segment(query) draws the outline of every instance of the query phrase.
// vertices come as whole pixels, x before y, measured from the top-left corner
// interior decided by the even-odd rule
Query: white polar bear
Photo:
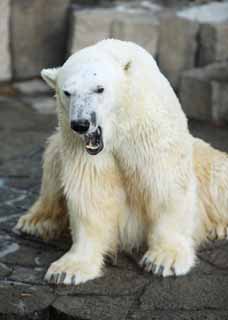
[[[27,214],[21,217],[17,225],[19,230],[46,238],[54,238],[68,228],[68,211],[73,243],[70,251],[49,267],[46,276],[47,280],[55,283],[76,284],[101,276],[105,254],[115,255],[119,248],[130,251],[146,242],[147,250],[140,263],[148,271],[165,276],[186,274],[196,262],[196,247],[208,237],[225,238],[227,234],[228,214],[228,162],[227,155],[214,149],[209,145],[191,136],[188,129],[187,121],[176,96],[169,83],[159,70],[155,61],[146,51],[135,44],[116,40],[105,40],[95,45],[84,49],[71,56],[62,67],[55,69],[43,69],[42,75],[49,85],[56,90],[58,121],[58,130],[50,139],[44,158],[44,170],[40,197]]]

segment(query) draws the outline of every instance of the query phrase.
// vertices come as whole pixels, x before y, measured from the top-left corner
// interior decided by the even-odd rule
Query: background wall
[[[228,69],[227,65],[228,55],[228,1],[191,1],[185,0],[141,1],[127,0],[123,1],[85,0],[0,0],[0,83],[4,84],[27,80],[39,77],[41,68],[61,65],[70,54],[88,45],[109,37],[133,41],[144,47],[156,58],[161,69],[168,78],[180,97],[184,109],[188,116],[193,118],[211,121],[217,124],[224,124],[228,119]]]

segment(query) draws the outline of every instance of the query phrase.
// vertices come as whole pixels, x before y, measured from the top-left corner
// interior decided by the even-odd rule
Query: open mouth
[[[86,151],[91,155],[95,155],[102,151],[103,147],[103,143],[102,130],[100,126],[93,132],[85,135]]]

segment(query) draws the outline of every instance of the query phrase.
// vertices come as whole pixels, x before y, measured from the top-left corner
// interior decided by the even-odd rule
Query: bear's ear
[[[125,64],[124,69],[126,71],[128,71],[131,66],[131,61],[129,61]]]
[[[56,87],[56,81],[58,72],[60,68],[50,68],[48,69],[44,69],[41,71],[41,75],[44,81],[53,89],[57,88]]]

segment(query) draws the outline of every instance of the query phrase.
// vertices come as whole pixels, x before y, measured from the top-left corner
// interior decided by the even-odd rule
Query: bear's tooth
[[[90,140],[89,142],[86,146],[87,149],[92,149],[93,150],[97,148],[97,146],[94,146]]]

